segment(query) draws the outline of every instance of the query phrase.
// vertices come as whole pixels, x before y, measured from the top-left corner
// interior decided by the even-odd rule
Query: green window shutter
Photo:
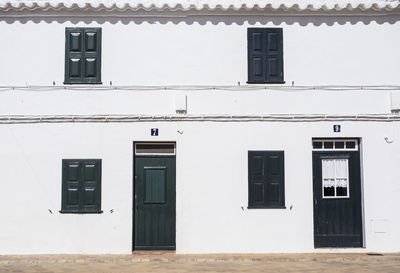
[[[266,48],[264,36],[264,30],[259,28],[249,28],[248,31],[248,80],[250,83],[255,82],[261,82],[259,83],[265,82],[265,70]]]
[[[271,28],[265,30],[266,42],[266,76],[265,80],[269,83],[283,83],[283,36],[281,28]]]
[[[284,151],[248,151],[248,201],[249,208],[285,208],[284,183]]]
[[[65,84],[101,84],[101,28],[66,28],[65,51]]]
[[[79,161],[75,160],[63,160],[62,163],[62,210],[69,211],[74,211],[78,212],[80,209],[80,203],[81,197],[80,184],[81,170]]]
[[[82,61],[83,53],[83,30],[78,28],[66,28],[65,57],[65,83],[78,83],[83,81]]]
[[[101,159],[64,159],[62,162],[62,208],[60,212],[65,213],[101,213]]]
[[[82,209],[84,212],[101,211],[101,160],[86,160],[82,162]]]
[[[282,28],[248,28],[247,36],[248,42],[248,83],[284,83],[283,74],[283,35]]]

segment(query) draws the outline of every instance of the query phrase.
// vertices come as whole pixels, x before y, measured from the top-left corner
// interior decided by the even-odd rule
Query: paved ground
[[[211,255],[181,255],[170,253],[147,252],[129,255],[68,255],[0,256],[0,273],[49,273],[53,272],[64,273],[112,273],[145,272],[156,273],[161,272],[165,273],[176,272],[262,272],[305,272],[309,273],[318,272],[387,272],[400,273],[400,254],[369,255],[365,254],[294,254],[254,255],[229,255],[225,254]]]

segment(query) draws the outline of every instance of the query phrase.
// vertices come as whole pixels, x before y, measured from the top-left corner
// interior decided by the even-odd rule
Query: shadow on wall
[[[170,23],[174,24],[178,24],[182,23],[190,25],[194,24],[205,25],[211,24],[215,25],[220,24],[230,25],[234,24],[239,25],[254,25],[259,24],[263,25],[272,23],[277,26],[284,24],[291,25],[297,24],[301,26],[313,25],[316,26],[326,25],[330,26],[338,24],[341,25],[350,24],[354,25],[359,23],[366,25],[373,23],[382,24],[394,24],[400,21],[400,16],[392,15],[378,16],[380,15],[370,16],[336,16],[332,15],[324,16],[285,14],[275,15],[267,14],[263,16],[250,14],[240,14],[224,15],[220,14],[210,15],[193,15],[181,13],[177,14],[173,13],[160,14],[132,14],[116,13],[100,15],[98,14],[92,14],[80,15],[75,13],[58,15],[49,13],[48,17],[45,13],[37,16],[31,15],[24,17],[16,15],[12,18],[3,17],[0,13],[0,22],[4,21],[9,24],[17,22],[24,24],[28,22],[32,22],[38,24],[43,22],[50,23],[55,22],[62,23],[69,22],[73,24],[83,23],[87,24],[94,23],[102,24],[107,23],[115,24],[120,23],[127,25],[132,23],[137,24],[147,23],[150,24],[166,24]]]

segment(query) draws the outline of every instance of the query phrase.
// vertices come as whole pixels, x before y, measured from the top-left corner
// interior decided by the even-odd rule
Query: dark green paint
[[[285,196],[284,173],[284,151],[248,151],[248,208],[285,208]]]
[[[65,42],[65,77],[64,84],[101,84],[101,39],[102,33],[101,28],[66,28],[65,33],[66,37]]]
[[[164,204],[166,203],[166,168],[162,167],[150,167],[144,169],[145,173],[144,180],[144,186],[145,198],[144,203],[149,204],[157,204],[155,203]]]
[[[175,198],[175,156],[136,156],[135,161],[135,181],[134,192],[135,196],[134,203],[134,250],[175,250]]]
[[[248,44],[248,79],[247,83],[284,83],[283,58],[283,33],[282,28],[248,28],[247,34]]]
[[[363,242],[362,226],[361,197],[360,160],[359,151],[333,152],[324,152],[313,152],[313,184],[314,198],[313,202],[314,208],[314,247],[363,247]],[[348,165],[349,177],[349,198],[342,198],[322,199],[322,158],[348,158],[349,166]]]
[[[62,159],[62,206],[61,213],[101,213],[101,159]]]

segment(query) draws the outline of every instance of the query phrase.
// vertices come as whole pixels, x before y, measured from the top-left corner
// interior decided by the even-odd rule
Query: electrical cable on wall
[[[22,124],[45,123],[117,123],[124,122],[128,123],[137,122],[209,122],[312,122],[335,121],[377,122],[396,122],[400,121],[400,115],[394,114],[371,114],[349,115],[304,114],[276,114],[254,115],[211,115],[207,114],[199,115],[131,115],[126,115],[0,115],[0,124]]]
[[[216,90],[221,91],[283,91],[291,92],[306,91],[369,91],[383,90],[392,91],[400,90],[400,85],[387,85],[365,86],[348,86],[344,85],[337,86],[333,85],[313,86],[295,86],[251,85],[222,85],[218,86],[200,85],[187,85],[167,86],[127,85],[95,86],[81,85],[65,86],[67,85],[49,86],[40,86],[28,85],[26,86],[0,86],[0,91],[39,91],[43,92],[68,91],[115,91],[119,90],[136,92],[141,91],[163,91],[167,90],[176,91],[212,91]]]

